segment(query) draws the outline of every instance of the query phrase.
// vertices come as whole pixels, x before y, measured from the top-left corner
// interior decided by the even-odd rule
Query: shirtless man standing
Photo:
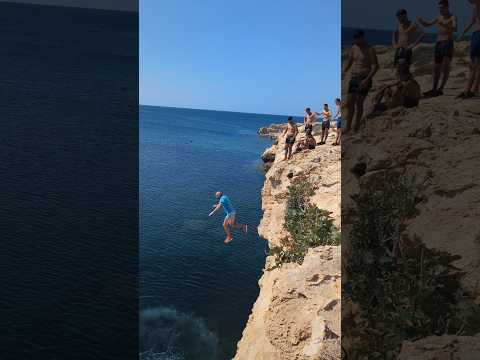
[[[418,22],[425,27],[429,27],[435,24],[438,24],[438,33],[435,48],[435,62],[433,78],[433,89],[422,94],[427,97],[435,97],[443,94],[443,90],[448,80],[450,72],[450,65],[454,52],[454,34],[457,30],[457,20],[456,16],[452,15],[449,8],[449,4],[448,0],[439,0],[438,5],[440,15],[436,16],[432,21],[426,21],[422,18],[418,18]],[[443,72],[443,77],[439,88],[438,86],[442,72]]]
[[[424,31],[417,26],[416,24],[409,20],[407,10],[401,9],[396,12],[397,26],[396,32],[394,30],[392,41],[393,47],[396,49],[394,59],[394,64],[398,66],[400,63],[404,63],[409,66],[411,65],[413,50],[423,39],[425,35]]]
[[[336,122],[336,138],[333,144],[331,145],[337,146],[335,145],[340,145],[341,141],[341,133],[342,135],[341,124],[342,121],[341,112],[342,103],[341,105],[341,99],[337,98],[335,101],[336,107],[336,113],[334,117],[334,118]]]
[[[363,113],[363,107],[365,99],[372,86],[372,80],[379,68],[378,60],[375,50],[367,42],[363,30],[358,30],[354,35],[354,44],[351,49],[348,59],[342,71],[342,76],[351,68],[351,76],[348,87],[348,91],[346,107],[348,111],[346,118],[345,130],[343,130],[343,134],[349,132],[352,126],[352,122],[355,115],[355,122],[354,131],[358,130],[361,124]]]
[[[461,40],[466,33],[473,27],[474,31],[471,37],[470,57],[471,59],[469,76],[467,82],[465,90],[461,94],[456,97],[458,98],[467,99],[479,95],[480,85],[480,0],[468,0],[473,6],[473,13],[469,22],[461,34],[459,35],[458,40]]]
[[[291,159],[293,146],[295,142],[296,137],[298,133],[298,129],[297,125],[293,119],[293,117],[289,117],[288,120],[287,126],[284,132],[283,131],[283,135],[286,135],[285,154],[283,161],[286,161],[287,159]]]
[[[305,111],[304,121],[305,127],[305,131],[309,130],[313,131],[313,125],[316,121],[316,116],[315,112],[312,112],[310,108],[306,108]]]
[[[328,104],[324,104],[324,109],[322,113],[323,120],[322,121],[322,130],[321,139],[319,143],[319,145],[321,145],[325,144],[328,137],[328,135],[330,127],[331,119],[332,115],[330,110]]]

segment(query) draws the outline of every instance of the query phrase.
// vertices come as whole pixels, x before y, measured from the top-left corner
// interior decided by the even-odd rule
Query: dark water
[[[0,49],[0,110],[1,114],[0,145],[0,230],[2,245],[0,253],[0,324],[0,359],[109,359],[134,358],[137,353],[138,309],[137,279],[138,193],[138,14],[44,6],[20,5],[0,2],[0,23],[2,30],[2,45]]]
[[[264,264],[266,243],[258,237],[256,229],[262,215],[260,191],[265,177],[259,170],[259,157],[271,141],[257,137],[258,127],[285,121],[285,117],[224,112],[141,106],[140,115],[140,312],[141,352],[153,348],[157,358],[168,359],[184,358],[199,360],[230,359],[234,353],[252,306],[259,292],[258,281]],[[239,233],[228,247],[222,243],[225,237],[222,227],[223,212],[212,218],[207,217],[215,201],[214,193],[221,189],[230,197],[237,212],[238,220],[250,224],[250,232],[247,238]]]

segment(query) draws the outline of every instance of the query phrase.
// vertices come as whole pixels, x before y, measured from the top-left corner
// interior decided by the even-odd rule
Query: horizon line
[[[280,114],[259,113],[253,112],[239,111],[229,110],[209,109],[191,108],[187,107],[171,106],[158,105],[146,104],[139,104],[139,106],[161,107],[168,108],[177,109],[192,110],[205,111],[226,112],[232,113],[247,114],[257,115],[278,116],[283,116],[287,117],[290,116],[301,117],[304,115]]]
[[[17,2],[13,0],[8,1],[0,1],[0,4],[7,4],[25,6],[34,6],[62,8],[82,9],[85,10],[96,10],[105,11],[118,12],[135,13],[139,14],[139,8],[135,9],[114,9],[102,7],[86,6],[71,5],[51,4],[44,4],[31,2],[27,1]]]

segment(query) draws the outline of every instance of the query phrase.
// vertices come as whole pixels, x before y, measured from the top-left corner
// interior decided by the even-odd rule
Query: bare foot
[[[224,241],[225,244],[227,244],[231,242],[232,240],[233,242],[233,237],[227,237]]]

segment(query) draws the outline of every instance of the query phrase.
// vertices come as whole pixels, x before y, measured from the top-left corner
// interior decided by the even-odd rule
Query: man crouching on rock
[[[210,217],[214,215],[222,206],[226,215],[223,224],[224,230],[226,234],[226,238],[224,242],[226,244],[230,243],[233,239],[231,231],[232,227],[236,229],[241,229],[245,235],[247,235],[248,229],[248,225],[244,224],[236,224],[236,213],[231,203],[229,198],[220,191],[215,193],[215,197],[219,200],[217,204],[213,206],[213,211],[209,215]]]

